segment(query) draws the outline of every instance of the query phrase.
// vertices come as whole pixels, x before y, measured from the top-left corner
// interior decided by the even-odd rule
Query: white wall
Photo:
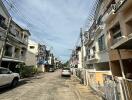
[[[38,43],[35,42],[31,40],[29,40],[28,43],[28,48],[26,56],[26,65],[37,65],[37,59],[36,55],[38,54]],[[30,48],[30,46],[34,46],[36,48],[32,49]]]
[[[36,41],[29,40],[28,43],[28,51],[37,55],[38,53],[38,43],[34,42]],[[30,46],[34,46],[36,48],[32,49],[30,48]]]

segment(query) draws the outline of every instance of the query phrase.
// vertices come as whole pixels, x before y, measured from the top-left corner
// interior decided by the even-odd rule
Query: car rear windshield
[[[63,68],[63,70],[70,70],[70,68]]]

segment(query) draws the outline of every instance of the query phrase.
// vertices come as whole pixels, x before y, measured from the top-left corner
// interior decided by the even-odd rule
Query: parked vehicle
[[[19,81],[19,80],[20,77],[18,73],[14,73],[8,69],[6,68],[0,67],[0,87],[1,87],[9,85],[12,87],[15,87]]]
[[[61,76],[69,76],[70,78],[71,74],[70,68],[63,68],[61,74]]]
[[[50,67],[52,68],[49,68],[49,72],[54,72],[54,68]]]
[[[49,66],[49,70],[47,71],[51,72],[54,72],[55,70],[54,65],[49,65],[48,68]]]

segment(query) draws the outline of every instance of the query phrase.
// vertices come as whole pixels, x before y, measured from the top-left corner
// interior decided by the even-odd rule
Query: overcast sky
[[[94,0],[7,0],[9,3],[5,2],[5,3],[8,7],[8,9],[15,21],[23,26],[28,28],[30,31],[32,35],[31,34],[31,39],[46,44],[49,48],[53,48],[52,50],[55,54],[58,57],[62,60],[65,61],[69,59],[71,52],[70,48],[71,49],[73,49],[74,46],[80,33],[80,29],[84,24],[88,16],[89,10],[92,4],[92,1]],[[10,6],[10,7],[8,6],[9,4]]]

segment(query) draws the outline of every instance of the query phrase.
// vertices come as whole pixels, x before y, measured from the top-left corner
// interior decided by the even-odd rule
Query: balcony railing
[[[96,34],[100,32],[102,31],[100,30],[103,30],[105,26],[106,25],[97,25],[97,27],[95,31]]]
[[[126,1],[128,0],[120,0],[116,3],[115,8],[116,12],[125,2]]]
[[[27,45],[28,44],[28,40],[23,39],[19,37],[17,37],[13,35],[9,34],[10,38],[12,38],[16,40],[21,42],[22,43],[26,44]]]
[[[112,45],[113,45],[122,39],[122,37],[117,37],[119,38],[113,39]]]
[[[132,100],[132,80],[130,79],[126,79],[125,82],[126,80],[126,84],[128,92],[127,91],[128,94],[128,98],[129,96],[130,100]]]
[[[98,60],[97,54],[96,53],[92,55],[90,55],[89,58],[88,56],[86,61],[94,61]]]
[[[102,19],[103,22],[104,20],[104,22],[108,20],[113,14],[114,16],[115,8],[116,10],[116,5],[115,4],[111,4],[111,5],[104,15]]]

